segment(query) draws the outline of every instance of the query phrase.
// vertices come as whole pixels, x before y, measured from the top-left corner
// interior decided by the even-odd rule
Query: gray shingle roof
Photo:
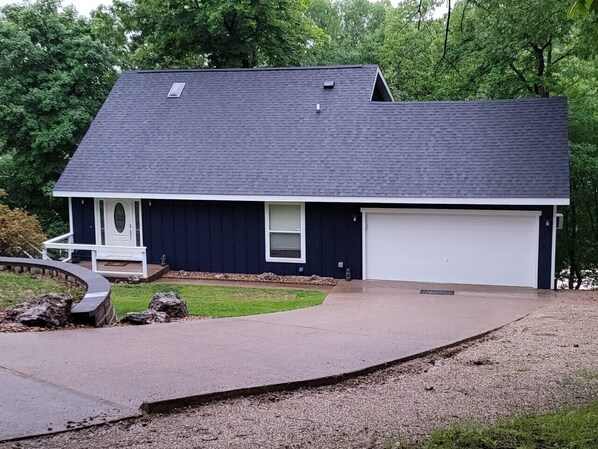
[[[518,100],[442,102],[369,102],[378,69],[375,65],[328,68],[262,70],[126,72],[120,78],[55,187],[55,192],[87,192],[161,194],[415,198],[569,198],[568,165],[567,109],[565,98],[543,98]],[[180,98],[165,97],[174,81],[187,83]],[[336,81],[333,89],[323,89],[323,82],[330,79]],[[315,113],[319,102],[322,113]]]

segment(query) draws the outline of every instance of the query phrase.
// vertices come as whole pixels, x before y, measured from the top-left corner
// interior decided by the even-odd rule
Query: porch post
[[[92,260],[91,259],[92,265],[92,270],[93,272],[97,272],[97,254],[96,250],[91,250],[91,254]]]
[[[148,275],[147,268],[147,264],[146,249],[143,249],[142,252],[142,266],[143,278],[146,278],[147,280]]]

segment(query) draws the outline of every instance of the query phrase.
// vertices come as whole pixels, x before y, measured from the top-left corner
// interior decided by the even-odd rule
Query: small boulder
[[[29,299],[22,303],[10,309],[6,310],[5,320],[33,327],[45,327],[49,328],[62,327],[68,324],[70,320],[70,313],[73,301],[71,297],[62,294],[48,293]]]
[[[181,300],[178,294],[173,291],[168,292],[157,292],[153,297],[148,307],[151,310],[159,312],[165,312],[169,317],[176,318],[183,318],[188,316],[188,310],[187,303],[183,300]]]
[[[256,277],[261,281],[279,281],[282,277],[271,272],[265,272],[261,274]]]
[[[127,282],[132,285],[139,284],[141,281],[140,277],[135,275],[132,275],[128,277]]]
[[[322,279],[320,276],[316,275],[313,275],[308,278],[308,282],[317,284],[319,283],[323,280]]]
[[[166,313],[148,309],[142,312],[130,312],[125,315],[119,322],[129,324],[136,325],[144,325],[152,323],[166,323],[170,322],[170,317]]]

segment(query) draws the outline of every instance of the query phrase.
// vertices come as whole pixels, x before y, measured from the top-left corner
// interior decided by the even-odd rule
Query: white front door
[[[136,222],[135,201],[128,199],[104,199],[97,202],[97,218],[98,240],[102,245],[123,247],[121,246],[136,246],[138,226]],[[115,251],[108,249],[98,251],[98,258],[103,259],[108,259],[127,260],[127,254],[120,251]]]
[[[134,240],[135,234],[133,200],[111,199],[104,200],[105,216],[105,225],[106,245],[115,246],[135,246]]]

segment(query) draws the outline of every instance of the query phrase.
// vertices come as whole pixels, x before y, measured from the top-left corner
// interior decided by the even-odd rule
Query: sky
[[[90,11],[91,11],[101,4],[107,4],[111,3],[110,0],[63,0],[62,5],[66,6],[70,4],[73,4],[79,13],[85,15],[89,15]],[[21,3],[24,1],[14,0],[0,0],[0,6],[17,3]]]
[[[88,16],[91,11],[101,4],[110,4],[112,0],[63,0],[63,6],[73,4],[78,12],[81,14]],[[0,6],[3,6],[7,4],[18,3],[24,2],[22,0],[0,0]],[[439,11],[434,15],[440,17],[445,13],[445,8],[439,8]],[[395,5],[402,0],[391,0],[391,3]]]

